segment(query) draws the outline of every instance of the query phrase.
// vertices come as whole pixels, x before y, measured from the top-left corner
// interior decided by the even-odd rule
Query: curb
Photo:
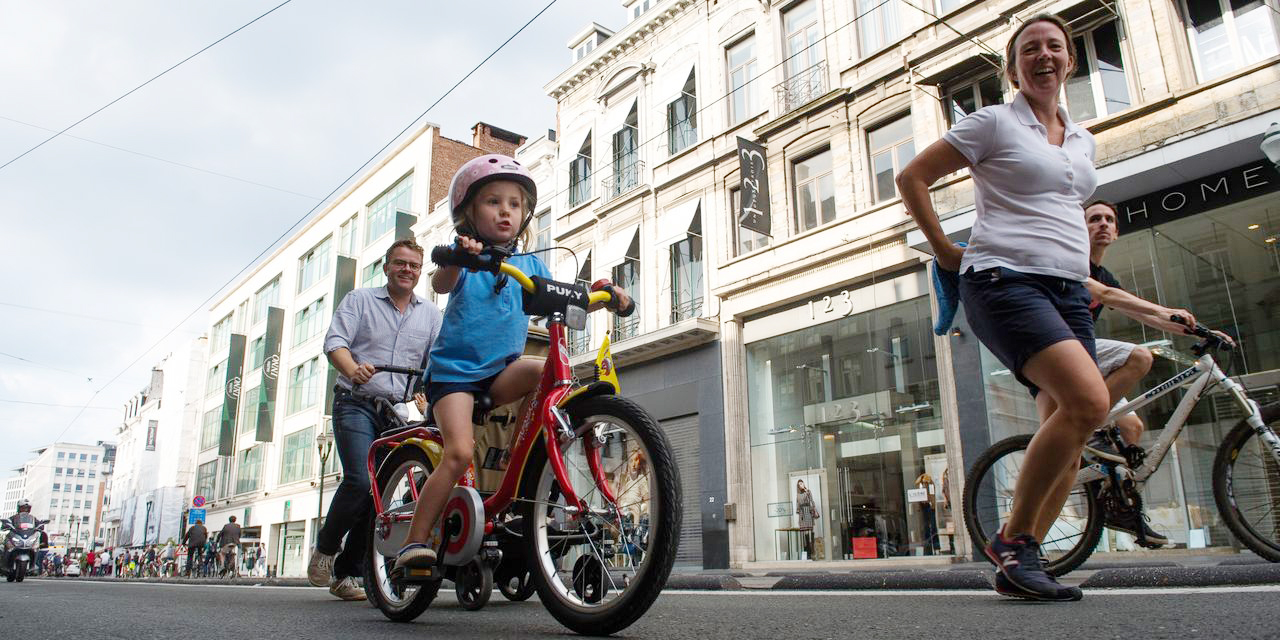
[[[1100,570],[1079,585],[1083,588],[1185,587],[1216,586],[1238,586],[1280,583],[1280,564],[1267,563],[1228,566],[1180,567],[1168,568],[1162,567],[1146,568],[1108,569]]]
[[[901,571],[897,572],[865,572],[840,574],[793,575],[782,578],[770,588],[777,590],[867,590],[878,589],[907,590],[944,589],[948,590],[991,589],[991,583],[988,578],[988,572],[966,571],[960,572],[922,571],[918,572]]]

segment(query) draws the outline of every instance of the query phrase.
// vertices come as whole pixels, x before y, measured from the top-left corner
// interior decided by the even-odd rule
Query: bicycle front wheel
[[[1215,458],[1213,474],[1213,484],[1215,499],[1225,524],[1244,545],[1262,557],[1273,562],[1280,562],[1280,467],[1266,445],[1243,419],[1225,438]],[[1280,426],[1280,403],[1274,403],[1261,408],[1263,422],[1274,431]]]
[[[655,601],[670,574],[679,540],[682,494],[675,463],[667,438],[650,415],[633,402],[616,396],[601,396],[584,400],[571,407],[571,419],[578,437],[562,445],[563,462],[573,491],[587,508],[567,504],[541,443],[535,448],[522,476],[523,526],[525,548],[532,580],[544,605],[555,618],[571,630],[588,635],[608,635],[624,629],[640,618]],[[589,462],[594,456],[599,458],[600,482],[593,473]]]
[[[987,449],[975,463],[966,480],[963,499],[963,505],[966,527],[975,545],[983,549],[1008,520],[1013,508],[1014,487],[1022,467],[1023,458],[1033,435],[1026,434],[1006,438]],[[1102,533],[1104,517],[1096,493],[1089,487],[1074,487],[1060,514],[1041,543],[1041,548],[1048,561],[1047,570],[1051,575],[1061,576],[1076,568],[1086,560],[1096,546]]]

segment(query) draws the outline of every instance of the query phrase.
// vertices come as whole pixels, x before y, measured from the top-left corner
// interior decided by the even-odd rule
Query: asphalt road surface
[[[977,591],[709,592],[666,592],[643,619],[618,636],[635,638],[709,639],[902,638],[909,640],[979,638],[1140,638],[1280,638],[1280,585],[1191,589],[1088,590],[1082,602],[1066,604],[1024,603]],[[288,587],[218,586],[33,579],[22,584],[0,583],[0,628],[5,638],[73,640],[107,638],[197,640],[263,638],[572,638],[541,606],[536,597],[522,603],[510,603],[496,593],[487,608],[477,612],[463,611],[449,589],[444,589],[432,607],[412,624],[392,623],[364,602],[340,602],[321,589]]]

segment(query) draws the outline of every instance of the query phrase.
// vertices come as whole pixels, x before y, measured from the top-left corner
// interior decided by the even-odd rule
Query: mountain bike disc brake
[[[476,490],[470,487],[456,486],[452,491],[442,514],[442,527],[445,537],[439,549],[443,551],[442,560],[445,565],[462,565],[471,561],[480,550],[484,535],[484,509],[483,502]]]

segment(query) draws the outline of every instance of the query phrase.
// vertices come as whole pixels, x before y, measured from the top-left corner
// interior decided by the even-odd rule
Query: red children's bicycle
[[[537,592],[545,607],[564,625],[580,634],[601,635],[617,632],[639,619],[655,601],[670,575],[679,539],[682,494],[671,446],[654,419],[638,405],[620,396],[607,338],[597,360],[597,381],[582,386],[571,375],[565,328],[583,329],[589,304],[614,300],[607,282],[593,292],[580,285],[529,277],[496,254],[475,255],[439,246],[431,254],[435,263],[505,274],[525,289],[525,311],[547,317],[551,348],[528,414],[517,421],[507,451],[489,450],[481,466],[502,471],[500,486],[489,495],[476,491],[474,467],[468,469],[448,499],[433,546],[438,550],[438,565],[429,571],[401,576],[392,574],[396,554],[404,543],[420,489],[440,458],[443,439],[431,423],[404,424],[373,443],[368,460],[374,505],[365,587],[370,598],[390,620],[412,621],[430,605],[444,577],[454,581],[461,604],[472,610],[486,605],[495,583],[507,599],[522,600]],[[477,398],[477,415],[484,411],[487,398]],[[410,369],[383,366],[384,370],[413,373]]]

